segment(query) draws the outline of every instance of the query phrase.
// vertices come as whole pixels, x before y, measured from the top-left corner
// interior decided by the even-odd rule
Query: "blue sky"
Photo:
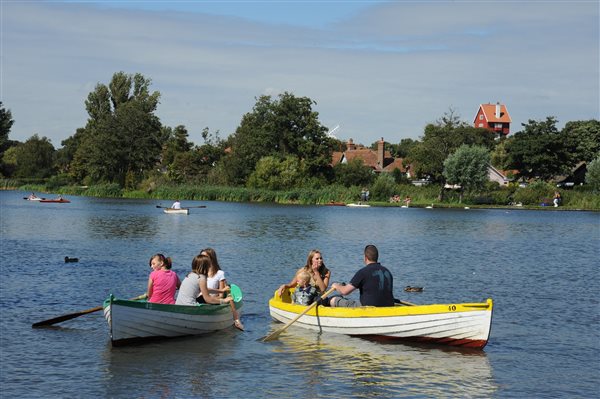
[[[186,125],[192,141],[200,145],[202,128],[219,131],[222,139],[234,132],[244,114],[251,111],[257,97],[264,94],[276,96],[285,91],[312,98],[322,123],[330,129],[338,125],[337,137],[368,145],[382,137],[395,144],[403,138],[419,139],[426,124],[436,121],[451,108],[465,121],[472,122],[480,103],[505,103],[513,120],[512,133],[521,129],[521,123],[556,116],[560,127],[570,120],[599,119],[600,107],[599,1],[283,1],[22,1],[1,0],[0,99],[16,120],[9,138],[24,141],[35,133],[50,138],[55,147],[87,122],[84,100],[98,83],[108,83],[115,72],[140,73],[152,80],[152,88],[163,94],[156,114],[166,126]]]

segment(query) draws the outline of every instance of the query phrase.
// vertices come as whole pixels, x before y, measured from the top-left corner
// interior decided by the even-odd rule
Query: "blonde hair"
[[[304,270],[302,270],[297,273],[296,278],[298,280],[300,280],[305,284],[310,282],[311,278],[310,274],[306,271]]]

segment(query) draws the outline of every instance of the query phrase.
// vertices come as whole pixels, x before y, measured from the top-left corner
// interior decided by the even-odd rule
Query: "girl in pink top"
[[[180,281],[176,273],[171,270],[171,259],[166,257],[162,254],[156,254],[150,258],[149,265],[153,270],[150,275],[148,282],[147,294],[148,302],[168,304],[175,304],[175,292],[180,286]]]

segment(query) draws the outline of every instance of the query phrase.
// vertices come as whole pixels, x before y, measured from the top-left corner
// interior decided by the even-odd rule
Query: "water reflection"
[[[137,215],[132,216],[116,217],[112,216],[108,217],[92,216],[87,219],[87,231],[91,238],[111,239],[116,238],[124,239],[129,238],[146,238],[154,236],[158,228],[153,222],[154,218],[149,216]]]
[[[108,366],[104,376],[105,397],[137,397],[162,398],[185,397],[228,397],[227,392],[232,392],[229,380],[224,380],[223,371],[237,362],[232,362],[232,354],[239,353],[239,333],[232,329],[197,337],[178,338],[137,346],[113,348],[108,343],[102,357]]]
[[[255,238],[266,237],[278,239],[289,240],[297,239],[313,232],[318,228],[319,224],[314,218],[308,217],[298,217],[294,215],[276,215],[250,220],[241,228],[234,232],[241,238]]]
[[[284,356],[278,356],[282,368],[294,370],[294,374],[303,379],[299,383],[314,391],[315,395],[322,394],[321,389],[337,382],[353,390],[349,394],[362,397],[408,397],[412,396],[433,397],[491,397],[497,389],[486,354],[481,351],[448,351],[430,347],[426,348],[399,344],[385,344],[372,342],[361,339],[325,333],[321,335],[305,330],[291,329],[279,338],[281,342],[275,344],[273,351]]]

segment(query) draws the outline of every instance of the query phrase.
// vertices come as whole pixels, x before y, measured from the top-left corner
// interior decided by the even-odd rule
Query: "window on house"
[[[483,120],[484,118],[483,114],[480,114],[479,116],[479,120]]]
[[[496,129],[502,129],[502,124],[500,123],[496,123],[495,126]]]
[[[484,124],[483,123],[479,123],[478,127],[484,127]]]

